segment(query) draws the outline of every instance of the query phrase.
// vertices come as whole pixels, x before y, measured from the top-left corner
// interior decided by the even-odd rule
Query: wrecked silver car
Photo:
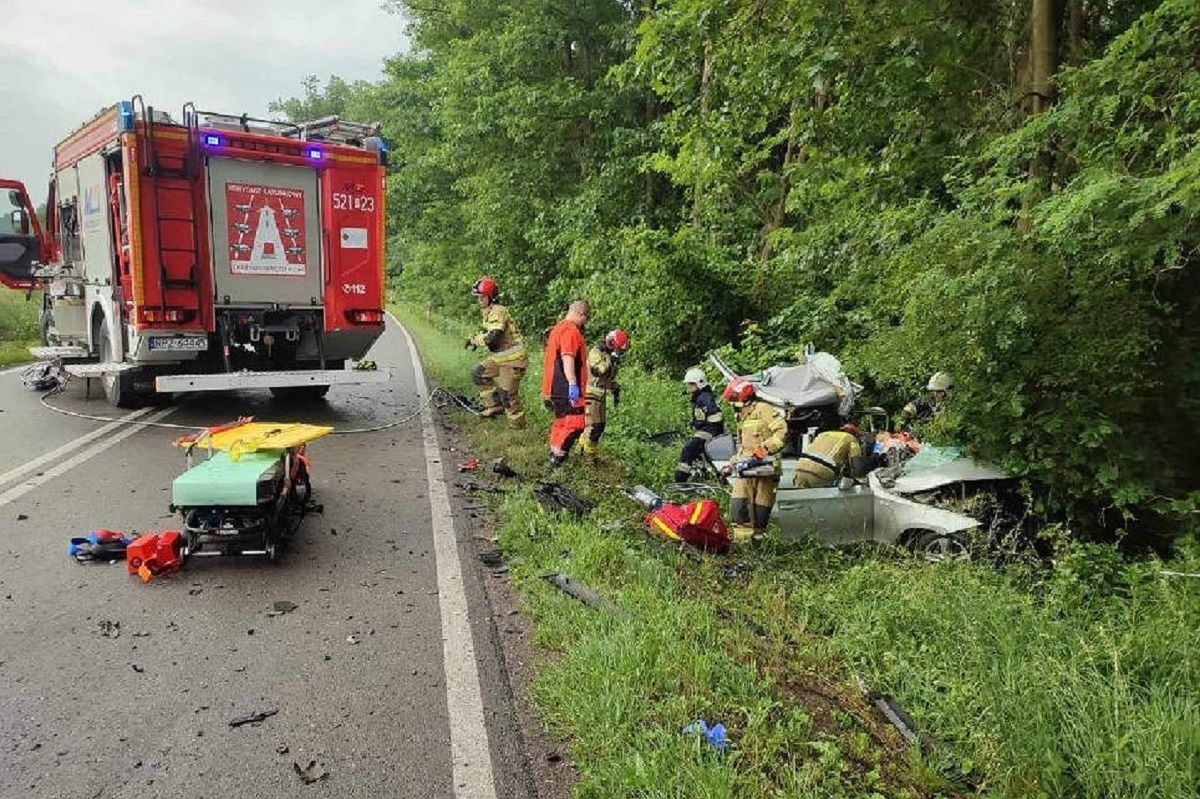
[[[805,363],[773,367],[753,376],[759,398],[782,409],[789,425],[781,460],[781,478],[777,492],[774,516],[785,538],[812,536],[830,545],[872,542],[905,546],[929,561],[962,560],[970,558],[970,549],[983,520],[968,512],[976,506],[972,498],[1012,479],[1000,470],[965,458],[957,448],[924,447],[920,453],[898,464],[877,468],[860,480],[844,478],[835,487],[793,488],[795,467],[810,438],[820,429],[832,429],[837,419],[852,415],[858,387],[848,380],[834,356],[808,351]],[[707,454],[717,469],[722,469],[734,452],[733,439],[727,435],[710,442]],[[737,375],[715,355],[712,362],[728,380]],[[873,421],[883,413],[879,408],[861,412]]]

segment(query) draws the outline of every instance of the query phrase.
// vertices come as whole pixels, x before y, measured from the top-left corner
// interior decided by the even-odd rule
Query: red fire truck
[[[12,288],[41,291],[43,347],[33,349],[36,357],[62,359],[72,373],[102,378],[109,402],[122,407],[138,404],[155,393],[268,387],[276,396],[321,397],[335,384],[383,381],[386,374],[345,367],[363,357],[384,327],[384,180],[387,151],[375,128],[330,117],[300,125],[199,111],[188,103],[177,121],[134,98],[108,108],[56,146],[44,221],[39,219],[22,183],[0,179],[0,281]]]

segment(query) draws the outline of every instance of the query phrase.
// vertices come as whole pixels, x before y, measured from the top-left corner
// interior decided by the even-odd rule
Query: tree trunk
[[[1057,67],[1057,17],[1055,0],[1033,0],[1030,23],[1030,110],[1032,114],[1042,113],[1051,107],[1054,99],[1053,77]],[[1047,155],[1034,156],[1029,165],[1030,182],[1022,202],[1022,210],[1016,226],[1021,233],[1029,233],[1032,229],[1031,210],[1043,193],[1040,185],[1048,171]]]
[[[1033,0],[1031,15],[1031,78],[1032,110],[1035,114],[1047,110],[1054,101],[1052,79],[1057,67],[1057,18],[1054,0]]]
[[[1066,50],[1068,63],[1073,66],[1080,65],[1084,61],[1083,44],[1083,32],[1085,15],[1084,6],[1084,0],[1068,0]]]

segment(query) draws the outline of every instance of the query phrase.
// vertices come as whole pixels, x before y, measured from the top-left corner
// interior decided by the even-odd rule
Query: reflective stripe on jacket
[[[589,380],[587,387],[587,397],[602,398],[617,385],[616,377],[618,365],[609,352],[603,349],[599,344],[589,350],[588,359]]]
[[[488,350],[492,360],[498,363],[514,362],[525,358],[525,349],[522,336],[516,323],[505,306],[494,304],[482,309],[483,329],[470,339],[477,346]]]
[[[752,457],[756,449],[761,449],[771,456],[782,449],[787,428],[786,421],[781,411],[768,403],[760,401],[752,401],[740,412],[738,422],[739,444],[738,454],[744,457]]]
[[[723,435],[725,431],[723,415],[710,388],[704,386],[691,395],[691,417],[690,424],[694,431],[696,436],[709,440],[717,436]]]

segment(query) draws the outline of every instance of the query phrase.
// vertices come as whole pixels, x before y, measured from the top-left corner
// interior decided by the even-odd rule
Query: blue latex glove
[[[576,404],[580,398],[580,391],[577,384],[571,384],[568,388],[568,399],[571,404]]]

